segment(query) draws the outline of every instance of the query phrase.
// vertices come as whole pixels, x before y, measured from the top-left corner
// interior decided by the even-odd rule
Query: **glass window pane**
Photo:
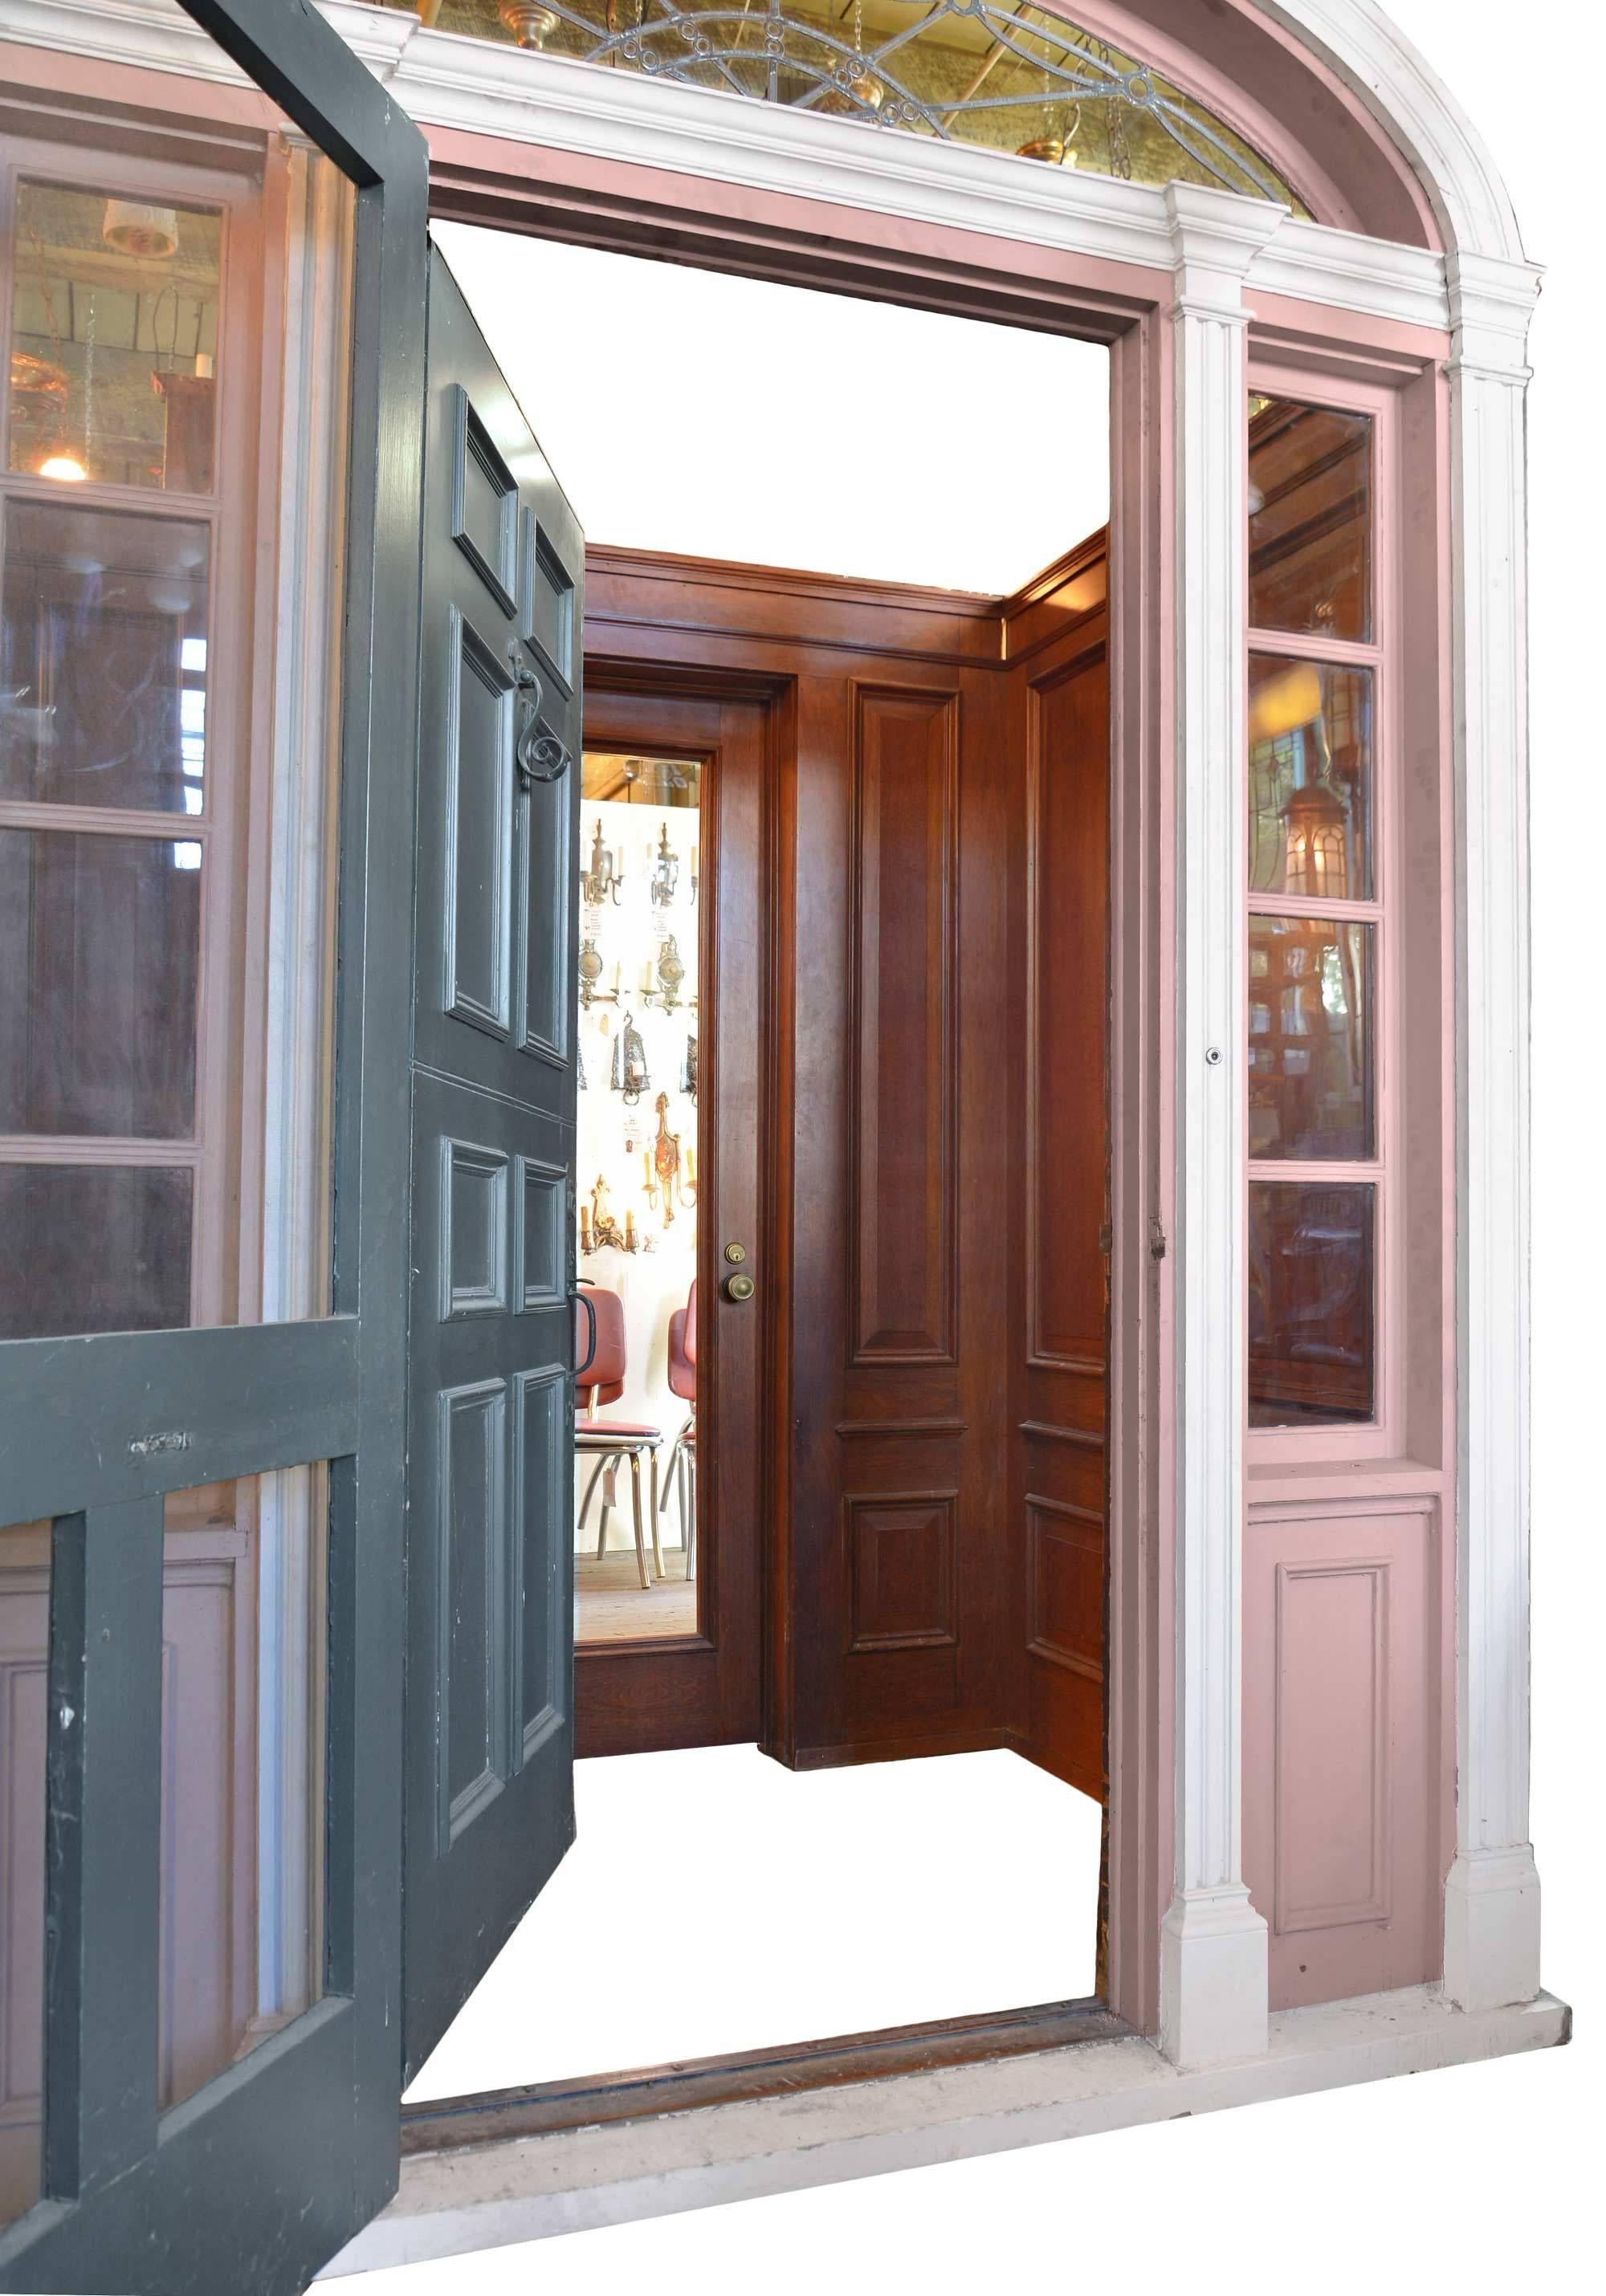
[[[188,1138],[194,1131],[202,871],[200,846],[194,841],[0,829],[0,1133],[169,1139]]]
[[[1375,1154],[1372,1024],[1373,928],[1370,924],[1252,914],[1249,928],[1248,1029],[1249,1042],[1249,1154],[1252,1159],[1314,1158],[1357,1161]]]
[[[70,1166],[0,1165],[0,1339],[179,1327],[190,1322],[192,1173],[187,1168]]]
[[[39,2196],[42,2161],[43,1988],[45,1887],[46,1702],[52,1528],[45,1521],[0,1529],[0,2226],[21,2216]]]
[[[52,479],[207,493],[215,483],[214,414],[221,270],[221,223],[217,213],[46,183],[23,182],[18,187],[13,258],[10,469]]]
[[[1362,899],[1372,897],[1372,672],[1264,654],[1249,657],[1248,873],[1250,890],[1329,900]]]
[[[613,1419],[661,1430],[661,1443],[610,1449],[605,1433],[576,1423],[576,1638],[582,1646],[693,1636],[698,1631],[695,1409],[696,1380],[695,1324],[688,1341],[688,1311],[696,1275],[697,1095],[701,762],[590,749],[581,765],[581,931],[577,1023],[580,1046],[578,1262],[581,1278],[616,1318],[624,1349],[620,1377],[595,1391],[601,1425]]]
[[[1249,427],[1249,619],[1251,627],[1309,632],[1350,641],[1371,637],[1371,544],[1372,447],[1371,418],[1277,400],[1251,398]]]
[[[1376,1189],[1367,1184],[1315,1185],[1252,1182],[1249,1190],[1249,1426],[1304,1426],[1366,1421],[1374,1417],[1375,1339],[1374,1295]]]
[[[175,2106],[322,1997],[324,1956],[325,1669],[329,1475],[322,1462],[169,1494],[164,1509],[162,1786],[159,2100]]]
[[[202,806],[207,728],[209,529],[196,521],[102,511],[74,504],[12,502],[5,511],[4,583],[0,590],[0,797],[31,801],[198,814]]]

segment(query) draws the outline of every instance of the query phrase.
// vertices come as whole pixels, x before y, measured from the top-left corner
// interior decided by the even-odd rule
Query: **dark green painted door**
[[[572,1841],[572,1218],[582,539],[578,524],[439,250],[431,250],[413,1095],[413,1264],[409,1406],[408,1775],[405,1917],[406,2058],[412,2077]]]
[[[427,186],[422,137],[306,0],[183,0],[187,12],[354,186],[341,687],[329,713],[339,756],[336,980],[325,1177],[332,1178],[332,1274],[317,1297],[271,1323],[261,1301],[210,1306],[190,1266],[194,1196],[218,1177],[183,1046],[212,1042],[227,983],[194,965],[197,915],[227,857],[216,794],[233,765],[217,711],[248,727],[271,718],[274,696],[202,616],[229,529],[202,430],[248,390],[259,342],[204,340],[208,285],[232,259],[214,186],[119,201],[119,169],[140,153],[144,184],[197,159],[149,110],[72,115],[73,152],[29,194],[62,230],[22,232],[28,277],[4,300],[45,344],[10,369],[39,383],[35,460],[9,465],[4,524],[5,639],[21,666],[4,679],[5,865],[27,867],[39,901],[10,910],[12,950],[0,993],[12,1114],[4,1181],[5,1337],[0,1343],[0,1526],[33,1546],[45,1694],[23,1686],[37,1720],[37,1933],[6,1942],[43,1999],[40,2196],[0,2234],[0,2289],[290,2296],[383,2204],[398,2177],[400,2020],[407,1257],[408,1116]],[[183,1685],[181,1611],[219,1581],[163,1554],[217,1515],[219,1491],[281,1535],[293,1515],[309,1541],[318,1710],[277,1718],[305,1779],[302,1982],[284,2015],[250,2020],[233,2060],[184,2061],[169,2010],[194,1970],[171,1947],[175,1890],[200,1934],[239,1908],[241,1857],[195,1833],[182,1787],[190,1745],[167,1725]],[[249,1994],[274,1916],[263,1901],[240,1981]],[[261,1775],[244,1778],[233,1841],[250,1843]],[[264,112],[258,174],[295,150]],[[172,294],[116,270],[175,265]],[[195,82],[174,81],[177,125],[187,132]],[[19,1086],[18,1046],[45,1047]],[[11,149],[8,200],[31,164]],[[163,332],[138,332],[155,295]],[[28,1829],[9,1811],[6,1856]]]

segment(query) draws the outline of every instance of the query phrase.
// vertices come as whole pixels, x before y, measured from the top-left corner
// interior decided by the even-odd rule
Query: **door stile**
[[[153,1496],[56,1519],[54,1526],[47,1724],[45,2188],[57,2198],[78,2197],[117,2177],[155,2149],[158,2117],[158,1988],[152,1980],[160,1948],[163,1500]]]

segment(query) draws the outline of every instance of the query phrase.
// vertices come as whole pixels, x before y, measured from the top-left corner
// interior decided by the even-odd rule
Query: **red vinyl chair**
[[[622,1459],[628,1460],[631,1473],[635,1539],[641,1588],[649,1590],[652,1583],[646,1557],[646,1527],[650,1524],[655,1577],[663,1578],[658,1524],[657,1449],[663,1439],[662,1429],[648,1423],[601,1415],[598,1406],[617,1401],[623,1392],[627,1360],[623,1304],[616,1292],[589,1285],[576,1301],[576,1358],[584,1367],[576,1376],[576,1397],[581,1411],[575,1423],[577,1457],[596,1460],[579,1519],[583,1529],[598,1481],[606,1477],[597,1553],[603,1555],[612,1506],[612,1473]],[[645,1521],[640,1466],[644,1452],[650,1462],[651,1491]]]
[[[659,1502],[660,1513],[667,1505],[671,1483],[678,1494],[688,1579],[694,1576],[696,1530],[696,1412],[692,1409],[674,1439]],[[696,1405],[696,1285],[694,1281],[686,1308],[673,1311],[669,1323],[669,1388],[673,1394]]]

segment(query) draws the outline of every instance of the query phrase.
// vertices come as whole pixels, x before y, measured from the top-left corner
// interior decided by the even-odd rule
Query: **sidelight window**
[[[1380,1418],[1379,1308],[1388,1177],[1378,1086],[1380,986],[1388,925],[1382,896],[1380,783],[1389,767],[1377,707],[1384,672],[1375,600],[1375,418],[1281,398],[1250,398],[1248,447],[1248,1054],[1249,1425],[1271,1430],[1364,1423]]]

